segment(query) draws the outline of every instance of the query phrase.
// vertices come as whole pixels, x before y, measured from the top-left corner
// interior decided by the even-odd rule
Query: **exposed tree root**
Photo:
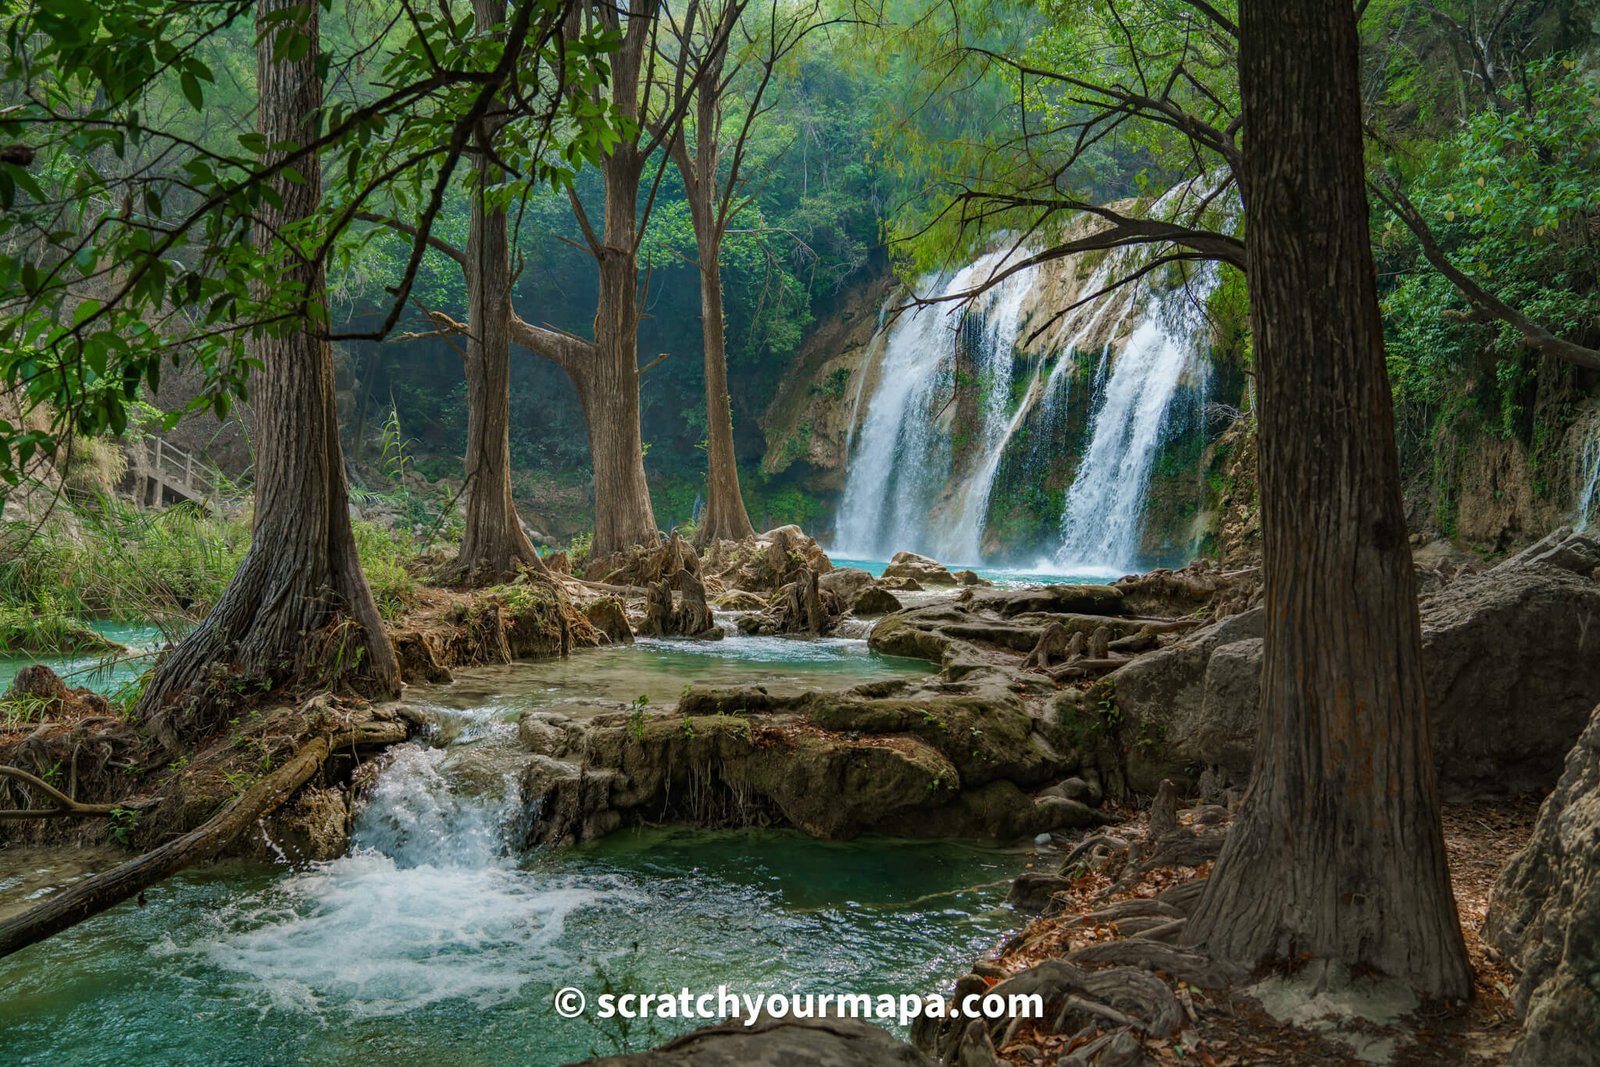
[[[134,810],[154,804],[153,798],[130,798],[112,803],[84,803],[77,800],[34,775],[19,768],[0,766],[0,776],[20,781],[43,794],[54,803],[52,807],[39,809],[0,810],[0,820],[52,818],[74,816],[109,816],[120,810]]]

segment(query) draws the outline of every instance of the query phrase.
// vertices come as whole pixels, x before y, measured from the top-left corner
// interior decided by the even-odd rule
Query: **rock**
[[[1088,639],[1087,656],[1092,659],[1103,660],[1108,657],[1111,638],[1109,629],[1103,625],[1095,628]]]
[[[978,680],[949,693],[937,686],[916,690],[898,682],[889,696],[881,683],[849,692],[772,696],[759,687],[736,690],[690,690],[673,713],[608,713],[578,719],[540,712],[525,715],[520,730],[525,744],[535,755],[522,787],[532,815],[530,842],[569,843],[600,835],[625,822],[685,821],[701,825],[790,825],[816,838],[847,839],[863,833],[1012,840],[1054,830],[1100,823],[1102,816],[1076,801],[1051,796],[1035,803],[1024,791],[1061,776],[1063,759],[1040,736],[1028,707],[1000,683]]]
[[[308,786],[299,791],[291,802],[277,809],[256,828],[251,842],[253,856],[265,861],[298,864],[329,861],[345,854],[349,843],[349,806],[343,789]]]
[[[1103,800],[1103,793],[1099,787],[1079,777],[1071,777],[1043,791],[1042,795],[1062,797],[1069,800],[1078,801],[1097,808]]]
[[[1201,713],[1195,740],[1198,756],[1209,766],[1224,768],[1240,781],[1248,776],[1253,759],[1261,696],[1261,670],[1263,642],[1262,638],[1250,638],[1216,647],[1206,667]]]
[[[992,587],[994,583],[977,575],[974,571],[968,569],[955,572],[954,576],[960,585],[966,587]]]
[[[819,583],[822,589],[835,595],[843,603],[852,603],[861,592],[874,585],[875,579],[868,571],[858,568],[836,568],[819,576]]]
[[[1070,614],[1113,616],[1124,614],[1123,592],[1115,586],[1058,584],[1011,590],[973,590],[970,604],[973,609],[993,611],[1003,617],[1010,618],[1027,613]]]
[[[753,1026],[731,1021],[690,1032],[651,1051],[582,1061],[590,1067],[810,1067],[935,1067],[936,1061],[890,1035],[886,1030],[859,1019],[837,1018],[806,1020],[762,1017]]]
[[[1599,582],[1584,569],[1600,554],[1600,541],[1578,533],[1536,546],[1489,570],[1461,577],[1439,593],[1422,599],[1423,657],[1433,746],[1441,794],[1449,801],[1549,790],[1600,689]],[[1193,632],[1175,644],[1136,659],[1107,677],[1123,726],[1130,787],[1145,793],[1164,777],[1192,778],[1196,768],[1210,768],[1218,787],[1242,784],[1249,772],[1260,701],[1262,611],[1254,609]]]
[[[869,637],[869,644],[872,649],[882,654],[924,659],[936,663],[942,663],[946,652],[951,644],[950,639],[935,631],[918,626],[904,611],[886,616],[875,626]]]
[[[634,643],[633,630],[629,624],[621,600],[615,597],[604,597],[589,604],[584,613],[588,620],[606,639],[611,645],[625,645]]]
[[[1509,863],[1495,887],[1484,932],[1520,973],[1514,1000],[1525,1027],[1509,1061],[1515,1067],[1542,1067],[1555,1064],[1592,1065],[1600,1061],[1600,895],[1600,710],[1598,706],[1568,757],[1554,792],[1545,800],[1527,847]]]
[[[903,551],[895,554],[884,570],[883,575],[884,579],[912,579],[924,585],[957,585],[957,580],[946,567],[935,560],[912,552]]]
[[[884,577],[879,580],[883,588],[900,592],[919,592],[924,591],[924,586],[914,578],[906,577]]]
[[[1035,806],[1044,813],[1044,822],[1049,830],[1080,829],[1111,824],[1115,820],[1080,801],[1054,795],[1045,795],[1036,799]]]
[[[858,616],[872,616],[888,614],[902,610],[903,605],[892,593],[885,589],[876,587],[869,587],[861,592],[853,601],[851,610]]]
[[[1600,541],[1581,533],[1538,545],[1482,574],[1460,578],[1445,591],[1422,602],[1424,657],[1430,719],[1442,792],[1447,799],[1548,790],[1557,781],[1566,754],[1586,724],[1600,690],[1600,584],[1591,576]]]

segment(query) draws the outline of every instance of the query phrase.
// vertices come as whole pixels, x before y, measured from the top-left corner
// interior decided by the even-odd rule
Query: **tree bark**
[[[595,502],[595,527],[590,557],[593,561],[637,545],[654,545],[660,542],[643,466],[637,340],[639,316],[638,213],[641,180],[647,160],[639,146],[641,74],[651,55],[649,43],[660,0],[628,0],[625,20],[618,5],[598,2],[588,5],[589,17],[622,36],[611,62],[613,107],[636,131],[615,144],[600,163],[605,196],[603,224],[596,234],[582,205],[572,193],[574,209],[598,266],[599,282],[593,341],[514,318],[511,337],[520,344],[563,367],[578,392],[590,440]]]
[[[169,746],[206,735],[227,717],[226,693],[294,686],[353,685],[370,698],[392,698],[400,691],[399,665],[358,560],[349,515],[347,485],[337,426],[333,369],[329,344],[312,333],[327,323],[322,265],[285,249],[279,275],[283,289],[302,301],[300,320],[280,332],[251,335],[246,347],[260,365],[254,376],[257,460],[252,545],[235,576],[207,618],[158,664],[137,709],[160,741]],[[268,144],[303,143],[313,135],[323,99],[319,71],[318,7],[289,0],[260,0],[258,7],[258,125]],[[297,164],[303,181],[273,180],[277,201],[260,204],[253,236],[260,248],[273,248],[317,209],[320,194],[320,163],[314,155]],[[280,61],[273,56],[274,16],[291,11],[313,43],[304,58]]]
[[[667,138],[670,154],[682,178],[694,228],[701,285],[704,375],[706,392],[708,485],[706,506],[695,533],[695,544],[702,547],[717,540],[739,540],[755,534],[743,501],[739,483],[726,364],[725,312],[720,266],[721,249],[736,194],[744,145],[777,57],[772,55],[734,142],[733,158],[725,178],[722,174],[723,95],[731,79],[725,78],[730,36],[745,7],[743,0],[730,0],[719,10],[704,4],[698,10],[698,28],[692,16],[683,23],[679,45],[679,85],[691,74],[698,73],[692,93],[694,119],[692,151],[687,128],[680,128]],[[700,70],[689,69],[698,59]]]
[[[476,185],[471,198],[469,239],[463,264],[467,286],[469,331],[465,364],[468,406],[464,535],[458,561],[462,581],[473,586],[497,584],[514,578],[519,564],[543,571],[543,564],[522,527],[512,498],[509,428],[511,273],[507,212],[503,207],[487,205],[485,197],[498,172],[491,151],[503,126],[503,116],[491,112],[477,131]],[[474,0],[473,7],[481,32],[505,20],[505,0]]]
[[[701,211],[711,214],[711,204],[697,205],[692,194],[691,207],[696,230],[701,287],[707,427],[707,457],[708,483],[706,508],[695,532],[695,544],[704,545],[716,540],[738,540],[756,535],[741,495],[732,428],[731,398],[729,393],[726,360],[724,303],[720,267],[722,232],[708,216],[702,224]]]
[[[1404,980],[1423,995],[1462,997],[1470,992],[1470,975],[1446,867],[1425,703],[1415,585],[1407,542],[1368,226],[1358,83],[1356,18],[1350,5],[1310,0],[1242,0],[1241,89],[1246,147],[1242,174],[1259,394],[1259,437],[1266,610],[1262,722],[1251,789],[1184,937],[1222,959],[1244,965],[1309,957],[1364,967]]]

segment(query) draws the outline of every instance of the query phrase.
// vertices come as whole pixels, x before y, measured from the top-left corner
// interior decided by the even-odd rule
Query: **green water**
[[[47,1064],[205,1063],[222,1064],[348,1063],[364,1057],[429,1064],[552,1063],[649,1044],[690,1026],[665,1021],[624,1036],[613,1024],[560,1019],[551,1008],[554,989],[576,985],[594,999],[605,987],[636,992],[701,991],[919,993],[941,991],[1016,923],[1001,903],[1020,856],[955,845],[880,841],[825,845],[788,832],[714,833],[656,831],[613,838],[593,847],[507,862],[416,864],[373,849],[297,875],[234,864],[180,877],[150,892],[146,906],[127,905],[0,963],[0,1061]]]
[[[1120,572],[1106,571],[1098,574],[1076,573],[1070,574],[1046,570],[1031,570],[974,566],[973,573],[1001,588],[1018,588],[1043,585],[1074,584],[1096,584],[1123,576]],[[875,577],[881,576],[888,563],[884,561],[851,559],[831,556],[834,567],[863,569]],[[951,565],[951,570],[967,569],[964,564]]]
[[[337,1064],[366,1059],[425,1064],[550,1064],[652,1044],[701,1022],[635,1023],[625,1032],[612,1022],[561,1019],[551,1004],[557,988],[643,993],[695,992],[921,994],[940,992],[1018,923],[1004,903],[1009,881],[1026,863],[1021,853],[958,844],[880,840],[824,844],[791,832],[628,831],[578,849],[519,854],[512,847],[527,816],[516,785],[527,758],[516,742],[515,722],[527,710],[593,711],[649,693],[653,706],[669,706],[684,685],[766,684],[772,690],[843,687],[866,679],[924,674],[929,665],[873,656],[862,641],[735,637],[719,643],[659,642],[581,653],[566,660],[462,672],[456,684],[412,689],[407,697],[431,719],[436,746],[400,745],[357,816],[350,855],[305,869],[233,863],[184,874],[149,891],[146,905],[127,904],[0,963],[0,1064]],[[38,895],[37,880],[13,879],[18,894]]]
[[[428,709],[453,741],[458,729],[516,721],[524,712],[546,710],[578,717],[628,708],[639,696],[647,697],[650,710],[669,710],[686,687],[725,687],[761,685],[774,695],[839,690],[871,680],[926,677],[933,669],[927,662],[872,653],[864,639],[756,637],[735,634],[718,641],[640,640],[630,646],[578,650],[567,658],[459,671],[451,685],[409,687],[405,698]]]
[[[88,625],[103,636],[129,648],[129,654],[112,656],[90,655],[66,656],[16,656],[0,655],[0,694],[8,688],[17,671],[33,663],[45,663],[64,678],[69,686],[90,688],[107,693],[138,678],[153,663],[153,655],[167,640],[160,628],[149,624],[94,621]]]

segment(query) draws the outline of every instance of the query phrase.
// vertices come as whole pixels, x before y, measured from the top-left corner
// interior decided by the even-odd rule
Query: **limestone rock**
[[[928,557],[906,551],[895,553],[882,575],[886,579],[912,579],[924,585],[940,585],[949,586],[957,584],[957,579],[944,565]]]
[[[1600,1065],[1600,891],[1600,710],[1597,706],[1567,761],[1555,791],[1545,801],[1527,847],[1512,860],[1497,882],[1487,918],[1486,933],[1521,973],[1516,990],[1516,1006],[1524,1019],[1524,1031],[1509,1061],[1515,1067],[1541,1067],[1555,1064]]]
[[[869,572],[860,568],[836,568],[819,576],[819,583],[822,589],[835,595],[844,603],[852,603],[857,596],[875,584],[875,580]]]
[[[349,808],[344,790],[307,786],[300,791],[292,801],[272,813],[256,831],[252,841],[252,854],[259,859],[297,864],[332,860],[344,855],[349,843]]]
[[[892,593],[885,589],[877,587],[869,587],[861,592],[852,603],[852,611],[859,616],[872,616],[888,614],[902,610],[903,605]]]
[[[1591,560],[1600,559],[1600,541],[1576,533],[1543,542],[1489,570],[1463,577],[1421,602],[1425,680],[1440,789],[1447,800],[1513,794],[1548,789],[1559,775],[1562,759],[1585,724],[1600,688],[1600,582],[1591,576]],[[1128,756],[1130,785],[1137,791],[1152,790],[1163,776],[1187,776],[1195,766],[1214,769],[1223,784],[1240,784],[1249,775],[1260,697],[1263,612],[1255,609],[1195,631],[1177,643],[1134,660],[1107,677],[1128,731],[1153,742]]]

